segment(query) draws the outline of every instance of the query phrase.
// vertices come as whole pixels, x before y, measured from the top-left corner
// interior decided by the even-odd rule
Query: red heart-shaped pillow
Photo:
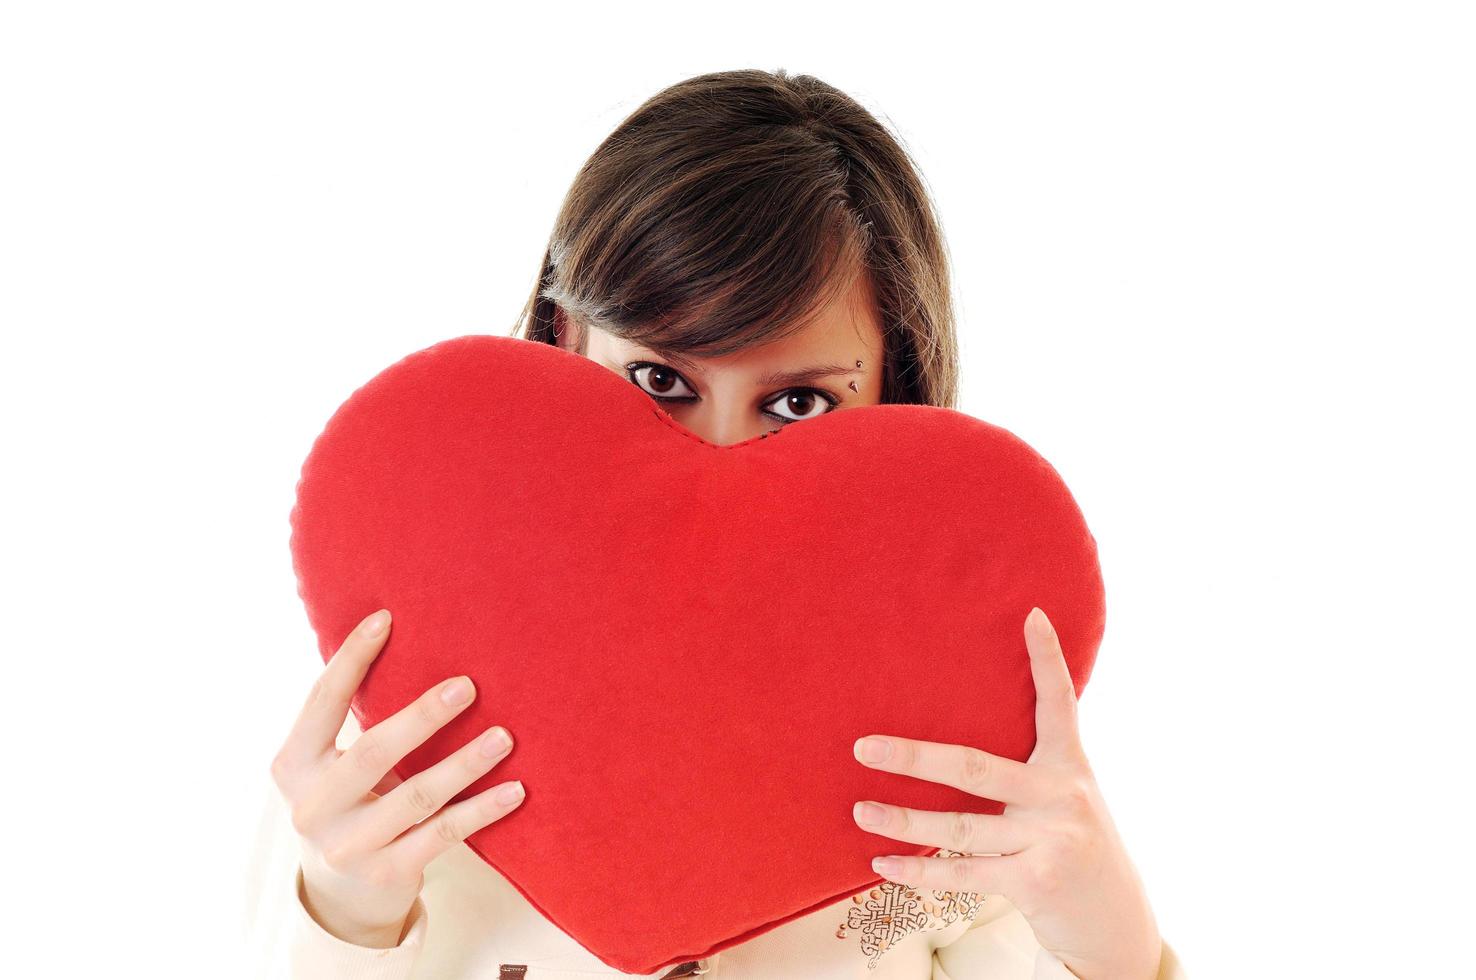
[[[1022,625],[1034,604],[1046,610],[1059,634],[1078,693],[1086,685],[1105,626],[1104,594],[1095,541],[1068,489],[1050,464],[1012,433],[949,408],[889,404],[833,412],[730,446],[710,444],[682,427],[637,386],[579,354],[519,338],[473,335],[446,341],[405,357],[356,390],[329,421],[302,467],[289,538],[299,589],[325,663],[361,618],[381,606],[393,612],[392,632],[351,705],[365,730],[410,703],[431,686],[464,672],[477,686],[474,703],[394,767],[403,780],[436,763],[495,723],[508,727],[517,743],[510,757],[453,799],[517,778],[528,788],[525,803],[466,842],[555,924],[610,967],[639,974],[723,950],[880,881],[868,863],[876,853],[934,854],[937,850],[864,832],[852,820],[853,802],[871,798],[922,809],[1000,813],[1004,805],[937,783],[872,770],[853,758],[853,740],[872,732],[972,746],[1023,762],[1034,748],[1034,690]]]

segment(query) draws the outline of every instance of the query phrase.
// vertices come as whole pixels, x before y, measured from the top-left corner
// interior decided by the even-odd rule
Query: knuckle
[[[362,770],[375,773],[386,771],[389,767],[384,747],[381,740],[371,729],[358,737],[346,754],[352,755],[355,766]]]
[[[290,821],[294,831],[300,838],[311,838],[313,831],[312,825],[303,809],[299,807],[293,807],[290,813]]]
[[[971,815],[965,812],[953,812],[950,817],[950,831],[951,849],[966,852],[972,851],[975,833],[975,822]]]
[[[1063,792],[1062,800],[1070,811],[1077,814],[1089,812],[1093,805],[1094,796],[1090,780],[1080,776],[1074,776],[1067,780]]]
[[[424,780],[418,776],[413,778],[404,786],[407,803],[414,813],[419,815],[422,819],[436,810],[440,805],[424,784]]]
[[[449,845],[453,845],[461,842],[465,835],[461,833],[458,823],[453,814],[448,812],[435,820],[433,830],[438,839]]]
[[[960,856],[946,859],[949,867],[948,877],[955,891],[966,890],[972,884],[971,863],[968,858]]]
[[[1054,857],[1045,856],[1037,858],[1030,868],[1030,883],[1038,895],[1053,895],[1060,887],[1062,879],[1060,864]]]
[[[332,670],[323,670],[315,680],[310,690],[308,699],[310,707],[319,707],[331,701],[334,693],[333,683],[331,679]]]
[[[443,715],[439,707],[442,703],[439,698],[428,695],[420,698],[417,702],[416,710],[421,720],[435,727],[439,727],[443,719]]]
[[[320,822],[317,815],[317,809],[311,802],[299,802],[290,807],[290,822],[295,832],[304,839],[313,839],[318,835],[320,828]]]
[[[352,845],[346,841],[335,841],[327,844],[322,848],[321,855],[323,863],[336,873],[346,873],[352,866],[356,856]]]
[[[982,789],[992,774],[993,767],[987,754],[977,750],[972,750],[964,753],[963,764],[963,779],[966,789],[978,788]]]

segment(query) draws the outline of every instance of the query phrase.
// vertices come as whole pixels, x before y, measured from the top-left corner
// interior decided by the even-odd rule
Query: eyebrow
[[[800,384],[822,378],[852,373],[857,369],[841,365],[818,365],[794,370],[770,372],[759,379],[760,387]]]
[[[854,373],[859,369],[846,365],[822,364],[802,368],[769,372],[758,379],[759,387],[765,387],[797,385],[823,378]],[[689,359],[676,352],[649,345],[644,345],[657,355],[671,360],[699,375],[703,373],[700,367]]]

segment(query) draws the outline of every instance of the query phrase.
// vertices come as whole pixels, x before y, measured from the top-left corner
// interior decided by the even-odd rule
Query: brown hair
[[[557,216],[536,286],[513,331],[527,340],[558,343],[559,307],[579,331],[581,354],[588,324],[654,349],[714,357],[789,334],[864,269],[881,317],[885,355],[881,401],[954,407],[957,395],[958,357],[946,246],[930,199],[911,157],[873,115],[849,96],[812,76],[749,69],[700,74],[668,87],[639,106],[601,143],[577,174]]]

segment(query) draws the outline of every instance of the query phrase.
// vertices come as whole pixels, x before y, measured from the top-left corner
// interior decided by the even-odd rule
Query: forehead
[[[863,360],[879,358],[882,346],[882,323],[869,275],[856,275],[847,287],[839,289],[800,325],[780,337],[717,358],[666,352],[665,356],[698,370],[741,365],[763,369],[801,365],[830,360]],[[628,347],[656,350],[660,349],[622,341]]]

